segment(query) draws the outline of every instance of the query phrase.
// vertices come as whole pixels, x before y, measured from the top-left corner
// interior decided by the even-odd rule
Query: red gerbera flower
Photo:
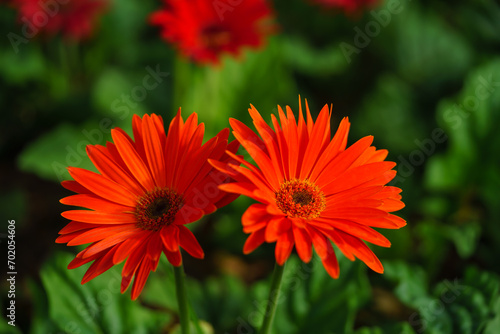
[[[263,37],[272,31],[272,27],[264,21],[271,18],[271,10],[265,0],[248,0],[230,3],[220,0],[211,1],[201,0],[164,0],[165,8],[152,14],[149,21],[153,24],[161,26],[161,36],[168,42],[175,44],[184,56],[189,57],[200,63],[218,63],[221,53],[228,53],[237,55],[243,46],[258,47],[263,43]]]
[[[328,8],[336,8],[343,9],[344,11],[349,13],[358,11],[363,8],[370,7],[374,5],[380,1],[378,0],[311,0],[314,2],[324,6]]]
[[[108,7],[108,1],[104,0],[89,0],[67,1],[63,2],[42,0],[13,0],[13,2],[19,10],[19,19],[25,24],[27,24],[29,29],[35,33],[40,30],[50,35],[58,33],[62,33],[66,37],[75,40],[80,40],[89,37],[91,34],[98,16],[102,14]]]
[[[225,175],[213,169],[207,161],[208,158],[227,162],[230,158],[223,152],[235,152],[239,146],[238,142],[227,143],[229,132],[227,128],[203,145],[204,123],[198,124],[197,116],[194,112],[184,123],[180,111],[172,121],[166,136],[161,116],[154,115],[141,118],[135,115],[133,121],[134,142],[123,130],[116,128],[111,131],[114,144],[108,142],[106,146],[88,144],[87,153],[100,174],[76,167],[68,167],[74,181],[63,181],[62,186],[78,194],[61,199],[61,203],[90,209],[63,211],[62,216],[72,221],[62,229],[56,242],[72,246],[90,243],[69,265],[69,270],[93,261],[83,278],[82,285],[127,258],[122,273],[121,293],[125,292],[134,276],[131,298],[136,299],[142,290],[150,272],[156,270],[162,251],[173,266],[180,266],[182,261],[180,247],[196,258],[204,258],[204,253],[192,232],[184,225],[195,221],[232,201],[237,196],[221,191],[216,187],[227,180]]]
[[[305,122],[300,105],[298,125],[290,107],[286,107],[286,114],[279,108],[280,125],[272,114],[273,129],[267,125],[253,105],[249,111],[260,137],[242,123],[235,119],[230,120],[234,135],[254,160],[257,167],[230,152],[228,154],[246,167],[218,161],[211,161],[212,165],[231,176],[237,182],[220,185],[223,190],[248,196],[259,202],[250,206],[242,217],[243,231],[250,234],[244,246],[244,254],[250,253],[264,242],[272,243],[276,242],[275,253],[277,264],[283,265],[291,253],[294,245],[301,260],[308,262],[312,258],[312,244],[328,273],[335,278],[339,276],[339,267],[331,242],[337,245],[346,257],[352,260],[357,257],[378,273],[383,272],[382,264],[363,240],[380,246],[389,247],[391,243],[372,227],[396,229],[406,225],[405,220],[388,213],[403,208],[399,188],[385,185],[395,176],[394,162],[384,161],[388,153],[386,150],[377,150],[372,146],[373,136],[364,137],[346,149],[347,139],[350,124],[347,118],[343,119],[334,137],[330,139],[330,115],[327,105],[322,109],[316,121],[312,120],[306,100],[307,120]]]

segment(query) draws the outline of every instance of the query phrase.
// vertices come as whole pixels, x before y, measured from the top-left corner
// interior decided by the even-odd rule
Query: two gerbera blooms
[[[73,167],[68,169],[74,180],[64,181],[61,185],[77,194],[62,199],[61,203],[87,209],[66,211],[61,215],[72,221],[61,230],[57,242],[73,246],[91,243],[68,265],[72,269],[93,261],[82,280],[83,284],[123,261],[121,292],[125,291],[133,280],[131,295],[133,300],[139,296],[151,271],[155,271],[163,252],[174,267],[182,266],[181,248],[194,257],[203,259],[204,253],[193,233],[185,226],[229,203],[241,194],[256,200],[242,216],[243,232],[250,234],[243,248],[246,255],[265,242],[275,243],[276,266],[283,266],[294,248],[303,262],[311,261],[313,246],[328,273],[335,279],[340,273],[332,241],[348,259],[359,258],[376,272],[383,272],[382,264],[363,240],[387,248],[391,242],[371,227],[396,229],[406,225],[404,220],[390,213],[403,208],[399,188],[387,185],[396,175],[394,162],[384,161],[389,152],[372,147],[373,136],[366,136],[346,149],[350,124],[347,118],[343,118],[332,140],[330,126],[331,110],[325,105],[314,122],[307,105],[305,119],[299,102],[298,122],[289,106],[278,110],[278,116],[271,115],[272,128],[252,105],[249,111],[257,133],[236,119],[229,119],[236,140],[228,143],[229,129],[225,129],[203,144],[204,126],[194,113],[184,121],[179,110],[165,133],[162,117],[155,115],[133,118],[133,139],[118,127],[111,131],[113,143],[87,146],[87,153],[99,173]],[[241,143],[256,164],[249,163],[236,153]]]

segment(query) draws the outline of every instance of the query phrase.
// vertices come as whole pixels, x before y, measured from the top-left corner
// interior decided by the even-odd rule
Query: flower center
[[[184,202],[182,196],[173,190],[166,188],[161,188],[148,192],[138,200],[135,213],[137,220],[136,226],[143,229],[156,231],[170,224],[175,220],[175,216],[182,206]]]
[[[293,179],[282,183],[279,190],[276,194],[276,203],[279,209],[288,216],[294,218],[300,218],[310,220],[318,217],[325,208],[326,206],[326,202],[324,194],[317,186],[307,180]]]
[[[229,31],[225,28],[219,25],[214,24],[208,26],[204,28],[202,34],[202,38],[203,42],[207,48],[214,50],[219,50],[225,45],[229,44],[231,36]]]

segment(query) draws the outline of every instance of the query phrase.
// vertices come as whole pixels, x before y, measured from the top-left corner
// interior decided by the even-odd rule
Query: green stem
[[[177,112],[178,108],[181,106],[185,99],[189,85],[193,78],[191,76],[191,65],[188,60],[184,59],[181,55],[176,55],[174,62],[174,67],[173,98],[173,107],[174,117]]]
[[[59,57],[60,67],[66,79],[69,81],[71,76],[70,62],[69,58],[68,46],[60,39],[58,40],[59,48]]]
[[[264,317],[263,323],[259,332],[259,334],[268,334],[270,330],[272,324],[278,301],[284,270],[285,264],[281,266],[276,263],[273,273],[271,282],[270,291],[266,307],[266,311]]]
[[[200,324],[200,322],[196,314],[190,303],[189,305],[189,309],[191,318],[191,322],[192,322],[196,330],[196,333],[200,334],[204,334]]]
[[[184,273],[183,266],[181,265],[178,267],[174,266],[174,270],[176,290],[177,299],[179,311],[179,315],[181,327],[181,334],[190,334],[189,324],[190,326],[189,317],[189,309],[186,292],[185,286]]]

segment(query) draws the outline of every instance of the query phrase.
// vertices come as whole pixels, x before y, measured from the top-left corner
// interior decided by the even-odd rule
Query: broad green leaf
[[[7,317],[9,311],[5,311],[3,314],[4,317],[0,323],[0,332],[4,334],[22,334],[21,330],[19,328],[19,322],[16,318],[14,319],[13,320]],[[7,309],[8,304],[7,306],[2,302],[1,307],[2,305],[2,309]],[[16,312],[21,312],[18,308]],[[10,322],[11,324],[8,323]]]
[[[354,333],[357,334],[415,334],[415,332],[412,328],[408,323],[402,323],[394,325],[389,325],[382,327],[374,326],[376,327],[363,327],[359,329]]]
[[[144,87],[143,82],[143,78],[138,78],[135,86],[129,77],[117,69],[109,68],[100,75],[93,87],[93,99],[96,107],[102,114],[106,116],[123,120],[131,121],[133,114],[143,115],[146,111],[142,102],[148,97],[149,90]],[[146,69],[143,74],[144,76],[148,75]]]
[[[425,177],[425,186],[435,191],[448,191],[456,187],[457,182],[464,181],[467,177],[467,170],[463,168],[458,164],[461,160],[459,156],[445,156],[442,154],[433,155],[426,166]]]
[[[409,322],[417,332],[441,334],[459,334],[478,333],[484,328],[497,321],[496,316],[497,301],[500,293],[500,280],[497,275],[471,267],[467,269],[464,278],[445,279],[434,286],[429,293],[426,283],[425,274],[417,267],[401,262],[385,263],[387,277],[398,282],[395,293],[403,303],[414,308],[418,311],[409,317]]]
[[[443,233],[449,237],[454,243],[458,253],[462,258],[468,258],[473,254],[475,250],[481,234],[481,228],[480,224],[472,222],[468,222],[462,225],[448,226],[443,226]]]
[[[492,181],[496,184],[500,179],[496,177],[491,178],[491,174],[477,173],[478,170],[489,170],[489,166],[498,166],[500,153],[495,125],[500,119],[500,94],[496,94],[500,88],[500,59],[495,59],[481,66],[469,75],[465,81],[464,88],[455,98],[443,100],[438,106],[437,114],[439,122],[449,138],[449,148],[446,154],[433,157],[429,160],[425,183],[429,189],[449,192],[458,189],[465,189],[473,184],[485,184],[493,186]]]
[[[103,274],[84,285],[79,284],[86,268],[79,268],[71,270],[66,269],[67,264],[72,260],[73,256],[66,253],[57,253],[42,269],[41,274],[42,282],[47,293],[49,315],[52,321],[57,324],[58,328],[68,333],[77,333],[81,334],[92,333],[143,333],[158,332],[169,320],[169,315],[164,312],[144,308],[138,301],[132,301],[128,293],[120,294],[120,287],[121,277],[119,268],[113,267]]]
[[[390,280],[398,283],[394,290],[395,293],[403,303],[416,308],[426,303],[431,299],[427,291],[428,289],[428,279],[426,273],[422,268],[415,266],[411,266],[401,261],[384,261],[384,276]]]
[[[396,59],[399,72],[409,80],[422,85],[426,85],[425,89],[437,88],[440,83],[459,78],[467,69],[472,60],[473,51],[461,35],[449,28],[440,16],[420,8],[419,3],[412,2],[405,5],[406,9],[397,18],[397,37],[394,43],[397,47]]]
[[[495,334],[498,330],[499,327],[500,329],[500,296],[497,296],[496,301],[494,301],[493,309],[492,310],[493,314],[493,318],[488,321],[485,325],[484,334]]]
[[[308,44],[305,40],[294,37],[289,37],[282,41],[284,53],[288,62],[295,69],[306,74],[320,76],[328,76],[344,71],[348,64],[341,50],[337,45],[332,45],[324,49],[315,49]]]
[[[85,149],[88,144],[105,144],[106,140],[110,139],[110,128],[114,126],[112,119],[106,119],[99,122],[89,122],[79,126],[62,123],[52,130],[43,135],[28,145],[20,154],[18,160],[18,165],[21,170],[34,173],[40,177],[48,180],[61,181],[70,178],[69,174],[66,169],[69,166],[78,167],[96,171],[95,168],[88,157]]]
[[[462,3],[456,7],[453,15],[456,21],[460,26],[459,30],[475,44],[477,48],[482,47],[489,44],[498,43],[500,39],[498,32],[500,29],[500,8],[495,0],[481,0],[477,1],[469,1]]]
[[[413,151],[419,149],[414,140],[425,138],[425,127],[420,116],[414,106],[414,94],[411,87],[404,81],[394,75],[386,74],[379,77],[372,92],[368,94],[363,101],[360,112],[353,119],[353,124],[356,124],[356,132],[365,135],[373,135],[376,140],[376,146],[387,148],[394,154]]]
[[[345,333],[352,332],[357,311],[368,301],[370,294],[370,286],[367,280],[365,267],[357,261],[353,263],[339,255],[340,269],[340,278],[332,279],[326,272],[320,260],[315,256],[310,264],[306,264],[293,255],[287,262],[275,320],[273,325],[274,333]],[[258,327],[262,321],[265,308],[265,302],[268,297],[268,289],[269,283],[266,281],[256,285],[253,289],[254,301],[253,310],[247,314],[243,318],[249,326]]]
[[[231,330],[237,323],[237,319],[251,307],[251,299],[248,291],[243,284],[243,282],[236,277],[224,275],[208,279],[197,284],[198,288],[192,289],[194,281],[190,281],[190,299],[194,309],[200,318],[208,322],[215,328],[217,333]]]
[[[19,44],[17,54],[14,49],[8,49],[0,53],[0,72],[3,78],[12,84],[22,84],[31,80],[41,80],[46,73],[46,59],[43,54],[41,49],[36,41],[29,41],[28,44]],[[16,33],[21,36],[21,31]],[[6,40],[9,36],[5,36]]]
[[[232,329],[235,325],[238,317],[243,313],[243,308],[247,307],[249,299],[248,292],[241,281],[234,277],[228,276],[224,276],[216,278],[210,278],[201,282],[186,276],[187,294],[193,311],[197,317],[190,319],[193,321],[197,318],[200,320],[200,327],[203,333],[217,333]],[[175,291],[175,282],[173,273],[170,264],[162,257],[158,271],[149,277],[148,282],[143,293],[143,298],[146,303],[154,307],[163,309],[172,314],[177,314],[178,310],[177,301]],[[196,333],[193,329],[191,333]]]
[[[57,333],[58,327],[54,320],[50,319],[49,312],[48,301],[46,292],[41,284],[30,279],[29,284],[29,291],[32,297],[33,303],[33,315],[30,322],[31,322],[30,334],[36,334]]]

